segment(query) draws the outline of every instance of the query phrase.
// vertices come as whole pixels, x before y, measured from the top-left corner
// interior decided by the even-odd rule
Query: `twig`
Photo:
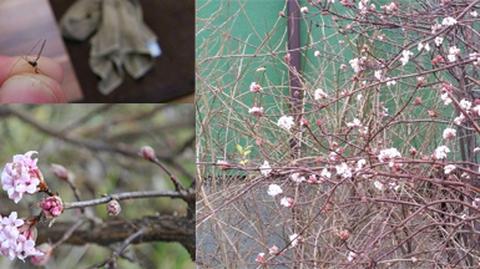
[[[111,194],[101,198],[94,199],[75,202],[65,203],[64,205],[64,209],[82,208],[94,206],[107,203],[114,199],[120,201],[120,200],[135,199],[147,198],[158,197],[162,197],[179,198],[188,201],[193,198],[196,199],[194,193],[188,192],[184,192],[182,193],[174,191],[140,191],[138,192],[128,192],[115,194]]]

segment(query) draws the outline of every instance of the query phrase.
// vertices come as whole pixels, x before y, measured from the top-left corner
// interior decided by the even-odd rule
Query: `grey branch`
[[[186,201],[195,200],[195,194],[187,191],[182,192],[172,191],[140,191],[136,192],[127,192],[115,194],[108,195],[104,197],[95,199],[82,201],[65,203],[64,205],[64,209],[82,208],[94,206],[107,203],[114,199],[120,201],[122,200],[133,199],[149,198],[156,197],[164,197],[177,198],[182,199]]]

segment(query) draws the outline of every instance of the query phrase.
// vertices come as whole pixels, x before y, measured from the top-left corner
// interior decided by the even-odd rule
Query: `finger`
[[[66,102],[66,98],[57,80],[51,78],[40,74],[23,74],[15,75],[7,79],[0,88],[0,103],[27,103],[31,104],[46,103],[62,103]]]
[[[26,60],[19,57],[14,57],[0,56],[0,85],[9,77],[19,74],[26,73],[30,73],[35,74],[35,68],[30,65]],[[53,60],[49,58],[45,57],[41,57],[37,62],[37,67],[38,73],[42,74],[51,78],[55,80],[61,84],[63,80],[63,68],[57,63]]]

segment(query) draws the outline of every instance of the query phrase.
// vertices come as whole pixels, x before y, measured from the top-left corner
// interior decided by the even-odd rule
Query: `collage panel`
[[[193,105],[129,104],[68,104],[70,105],[0,106],[1,177],[0,208],[0,268],[174,268],[195,269],[195,161],[194,144],[195,138]]]
[[[198,180],[197,205],[197,267],[205,268],[478,268],[480,264],[479,230],[480,204],[479,123],[480,117],[479,72],[480,60],[479,1],[460,0],[450,1],[302,0],[196,0],[196,63],[197,67],[196,116]]]
[[[193,102],[195,84],[194,77],[194,5],[194,0],[166,0],[162,1],[146,0],[1,0],[0,4],[0,30],[2,34],[0,41],[0,103],[136,103]]]

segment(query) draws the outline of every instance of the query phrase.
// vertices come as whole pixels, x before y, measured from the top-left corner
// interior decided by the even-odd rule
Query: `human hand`
[[[17,57],[0,56],[0,103],[62,103],[66,102],[66,97],[60,85],[63,79],[63,71],[62,67],[51,59],[42,56],[38,61],[38,68],[39,72],[36,74],[34,68],[26,61]]]

